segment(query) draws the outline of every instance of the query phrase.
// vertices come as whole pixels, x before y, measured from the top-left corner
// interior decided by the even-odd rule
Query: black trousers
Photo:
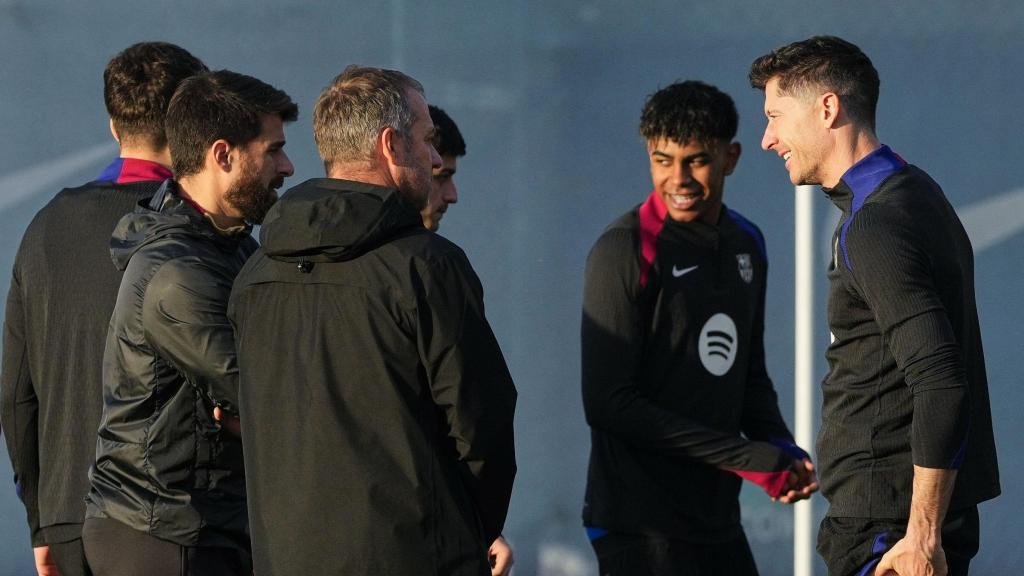
[[[599,575],[604,576],[757,576],[758,572],[746,536],[741,532],[737,539],[722,543],[699,543],[649,536],[628,535],[611,533],[591,541],[599,562]]]
[[[48,545],[52,559],[56,564],[59,570],[60,576],[90,576],[91,573],[87,565],[83,544],[83,540],[79,538],[66,542],[56,543]]]
[[[252,569],[249,554],[236,548],[203,547],[189,547],[176,544],[130,528],[122,523],[108,519],[90,519],[86,520],[83,529],[83,542],[89,566],[95,576],[250,576]]]
[[[907,520],[881,520],[861,518],[841,518],[825,517],[821,524],[818,536],[817,549],[828,567],[830,576],[852,576],[873,575],[875,567],[886,552],[905,535]],[[948,576],[967,576],[971,559],[978,553],[980,539],[980,528],[977,506],[948,513],[942,528],[942,544],[948,567]]]

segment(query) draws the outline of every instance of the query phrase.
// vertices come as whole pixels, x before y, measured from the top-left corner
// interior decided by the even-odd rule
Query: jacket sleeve
[[[913,395],[914,404],[911,443],[914,464],[925,468],[954,469],[960,466],[966,443],[969,415],[965,372],[955,334],[935,284],[930,255],[925,251],[929,243],[891,211],[868,204],[856,214],[847,231],[845,247],[849,268],[858,290],[873,313],[880,330]],[[839,265],[846,265],[841,258]]]
[[[237,417],[238,375],[233,329],[226,315],[232,279],[222,271],[213,268],[196,258],[184,257],[171,260],[161,265],[149,282],[142,306],[142,323],[148,343],[160,357],[166,360],[206,397],[213,406],[217,406]]]
[[[779,495],[783,490],[793,459],[782,450],[768,442],[750,440],[718,431],[663,408],[646,396],[638,383],[649,321],[640,298],[638,263],[633,235],[626,230],[612,229],[601,236],[589,255],[586,268],[581,338],[583,403],[588,424],[593,428],[649,450],[656,450],[671,456],[689,459],[734,473],[761,486],[772,497]]]
[[[793,436],[779,410],[777,394],[772,381],[767,372],[764,348],[765,304],[767,283],[764,282],[758,296],[758,300],[755,304],[755,319],[752,328],[747,384],[744,393],[742,424],[743,433],[750,439],[770,442],[782,449],[795,459],[809,458],[808,454],[794,443]],[[767,260],[763,261],[767,272]]]
[[[23,303],[23,292],[16,264],[7,299],[4,328],[2,378],[0,382],[0,419],[14,473],[15,488],[25,507],[33,546],[45,545],[40,528],[38,501],[39,461],[38,428],[38,417],[39,405],[30,373],[26,335],[25,314]]]
[[[425,266],[421,273],[423,284],[417,307],[417,326],[419,351],[434,401],[443,411],[458,460],[465,465],[464,474],[481,521],[488,544],[500,535],[507,513],[516,471],[513,420],[517,393],[496,339],[485,317],[480,282],[464,254],[460,251],[449,253]]]

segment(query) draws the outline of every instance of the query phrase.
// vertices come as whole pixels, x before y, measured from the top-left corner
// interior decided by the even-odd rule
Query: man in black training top
[[[783,157],[792,184],[819,184],[843,213],[833,238],[828,314],[833,340],[826,353],[831,368],[823,383],[822,424],[818,439],[822,490],[830,506],[819,533],[818,548],[833,574],[921,575],[965,574],[979,544],[978,503],[996,497],[1000,491],[981,338],[975,301],[972,247],[963,227],[939,186],[923,170],[909,164],[876,138],[875,116],[880,78],[870,60],[858,47],[836,37],[815,37],[780,48],[754,61],[750,74],[751,85],[764,91],[767,125],[761,147]]]
[[[232,281],[255,247],[248,224],[259,223],[276,198],[276,190],[294,170],[285,152],[283,123],[295,120],[299,111],[288,95],[254,78],[225,70],[196,76],[182,82],[171,101],[165,121],[176,180],[167,180],[151,199],[120,220],[111,240],[111,256],[124,274],[109,329],[103,364],[104,407],[99,429],[83,536],[89,564],[96,576],[149,575],[250,575],[251,567],[242,454],[237,421],[237,371],[233,332],[226,315]]]
[[[112,133],[121,153],[94,182],[60,191],[35,217],[26,231],[15,261],[5,320],[2,383],[2,421],[18,491],[26,508],[38,573],[71,576],[88,573],[81,537],[89,468],[95,457],[96,434],[102,406],[102,358],[108,324],[122,274],[110,261],[109,238],[119,218],[130,212],[141,199],[152,196],[162,181],[171,177],[170,158],[164,128],[164,116],[175,89],[183,79],[206,70],[202,62],[177,45],[147,41],[126,48],[109,62],[104,72],[104,96]]]
[[[434,147],[435,132],[420,83],[400,72],[351,66],[321,92],[313,117],[314,135],[328,175],[293,187],[270,212],[261,230],[262,247],[241,272],[233,290],[229,314],[235,326],[239,353],[240,391],[255,569],[258,574],[431,574],[484,576],[491,573],[487,549],[499,536],[505,520],[515,472],[513,422],[516,392],[498,345],[484,314],[482,287],[462,249],[424,228],[420,214],[431,188],[431,171],[442,163]]]
[[[725,177],[734,171],[742,149],[734,138],[739,120],[731,97],[697,80],[668,85],[650,97],[643,108],[640,131],[646,142],[654,190],[645,201],[613,222],[596,242],[587,260],[582,331],[582,390],[587,420],[592,430],[592,445],[583,518],[604,575],[663,574],[757,574],[757,569],[741,525],[738,498],[743,478],[757,483],[774,499],[789,503],[807,497],[817,488],[808,454],[798,448],[780,414],[773,385],[766,372],[763,341],[767,261],[762,233],[748,220],[722,205]]]

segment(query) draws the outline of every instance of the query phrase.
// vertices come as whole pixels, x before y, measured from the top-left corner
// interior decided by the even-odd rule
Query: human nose
[[[672,179],[675,184],[681,186],[689,184],[692,179],[692,172],[688,164],[684,162],[679,164],[673,172],[672,175]]]
[[[458,202],[458,195],[456,186],[453,181],[449,186],[447,186],[444,192],[443,199],[446,203],[450,204],[454,204]]]
[[[432,168],[436,170],[442,168],[442,159],[435,146],[431,144],[430,148],[431,154],[431,162]]]
[[[777,138],[774,130],[770,122],[766,126],[761,142],[761,148],[765,151],[769,151],[777,142]]]
[[[278,164],[278,172],[284,176],[289,177],[294,174],[294,167],[292,163],[286,153],[282,149],[281,153],[281,157]]]

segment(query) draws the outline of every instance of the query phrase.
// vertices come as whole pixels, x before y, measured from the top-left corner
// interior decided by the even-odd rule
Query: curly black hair
[[[164,118],[171,99],[180,82],[191,76],[209,71],[203,63],[186,50],[176,45],[164,42],[141,42],[130,46],[112,58],[104,70],[104,97],[106,108],[122,141],[138,138],[143,139],[156,150],[166,146]]]
[[[731,141],[736,135],[738,124],[738,115],[733,99],[715,87],[696,80],[688,80],[674,83],[659,90],[648,98],[643,108],[640,125],[640,135],[648,141],[665,138],[684,144],[694,140],[708,144],[718,141]]]

